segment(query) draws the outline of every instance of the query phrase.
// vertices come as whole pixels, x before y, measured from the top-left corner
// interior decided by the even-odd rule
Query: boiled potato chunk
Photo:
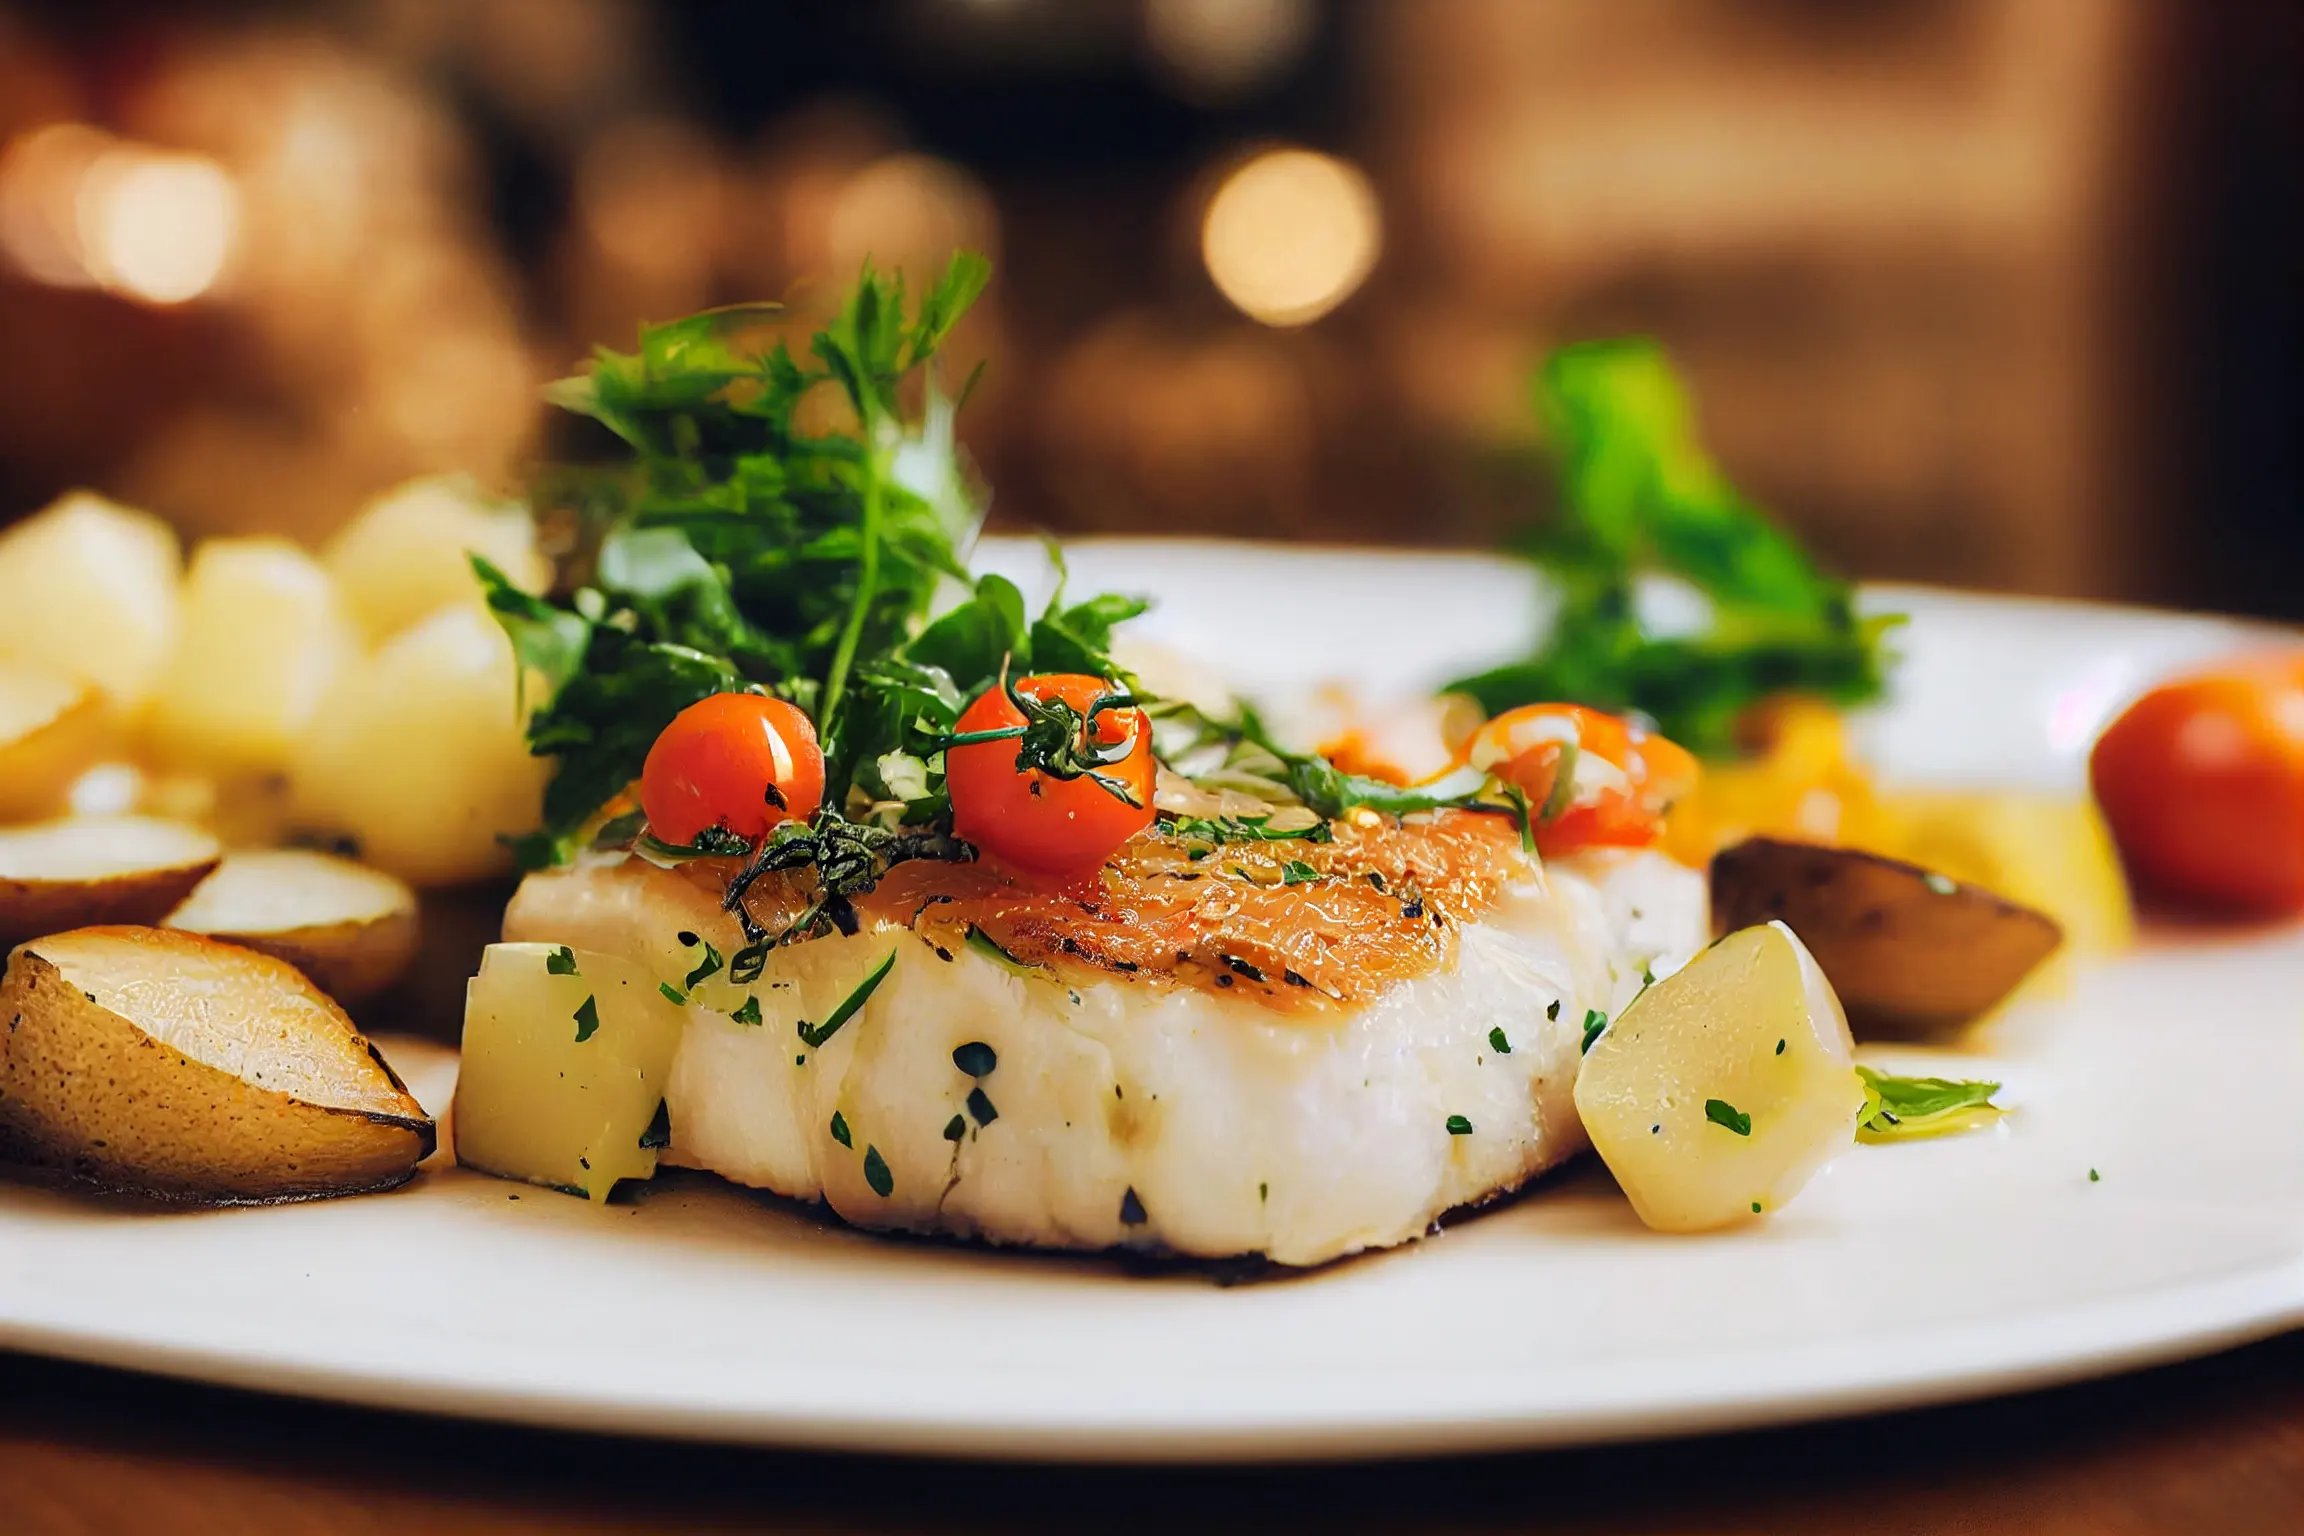
[[[359,513],[330,542],[324,557],[369,637],[379,641],[453,603],[478,607],[483,599],[467,557],[476,552],[525,589],[541,592],[551,578],[550,564],[536,549],[532,520],[522,505],[490,501],[467,477],[419,479],[382,494]]]
[[[166,927],[200,933],[270,954],[293,965],[338,1002],[349,1005],[376,995],[401,975],[414,955],[418,934],[418,906],[413,890],[399,880],[351,861],[306,849],[233,851],[166,920]]]
[[[11,1155],[94,1182],[175,1199],[225,1202],[293,1199],[387,1188],[405,1181],[435,1145],[434,1125],[344,1013],[291,966],[277,959],[191,934],[139,927],[96,927],[43,937],[14,950],[0,984],[0,1014],[11,1021],[0,1041],[0,1137]]]
[[[174,822],[133,816],[71,818],[0,829],[0,947],[94,923],[154,923],[184,900],[218,864],[221,847],[207,832]]]
[[[352,837],[364,861],[418,885],[443,885],[483,877],[507,868],[508,856],[498,835],[528,832],[538,824],[548,764],[529,755],[516,702],[516,664],[509,642],[489,617],[474,608],[442,609],[347,670],[310,722],[291,757],[290,775],[297,815],[309,825]]]
[[[160,520],[84,491],[71,493],[0,535],[0,656],[40,664],[96,685],[123,706],[143,701],[166,660],[175,629],[181,557],[175,534]]]
[[[265,538],[212,539],[197,548],[185,581],[175,651],[162,672],[147,720],[153,748],[170,763],[223,773],[283,770],[293,744],[340,672],[355,654],[359,641],[329,575],[310,554],[284,540]]]
[[[468,989],[460,1071],[452,1115],[453,1139],[458,1163],[499,1176],[539,1184],[605,1201],[618,1180],[652,1178],[657,1150],[641,1144],[659,1107],[684,1023],[684,1010],[662,994],[656,979],[634,964],[603,953],[538,943],[502,943],[489,946]]]
[[[1832,1156],[1852,1145],[1864,1093],[1853,1063],[1850,1030],[1824,973],[1788,928],[1773,922],[1732,933],[1630,1003],[1584,1057],[1574,1098],[1595,1147],[1647,1226],[1681,1233],[1719,1227],[1779,1208]]]
[[[52,668],[0,659],[0,821],[28,820],[56,814],[68,807],[73,783],[103,756],[112,741],[111,714],[101,693],[84,680]]]

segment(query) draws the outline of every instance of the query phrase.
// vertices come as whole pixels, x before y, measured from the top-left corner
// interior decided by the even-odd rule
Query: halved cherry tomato
[[[747,693],[719,693],[706,698],[680,712],[660,734],[646,757],[641,782],[641,803],[653,835],[670,843],[688,844],[708,828],[719,827],[754,840],[785,820],[808,820],[819,808],[824,790],[824,763],[815,730],[807,715],[785,700]]]
[[[1694,785],[1700,770],[1688,751],[1617,716],[1572,704],[1535,704],[1511,710],[1486,722],[1468,741],[1458,758],[1518,787],[1542,814],[1534,829],[1539,852],[1552,857],[1595,846],[1646,847],[1662,835],[1665,812]],[[1567,787],[1558,787],[1563,761],[1569,762]]]
[[[1070,777],[1018,764],[1020,740],[1012,738],[952,746],[946,751],[946,773],[957,835],[995,857],[1039,875],[1066,880],[1095,871],[1121,845],[1152,822],[1155,770],[1148,719],[1135,707],[1095,709],[1098,701],[1121,691],[1107,680],[1078,674],[1046,674],[1015,680],[1014,690],[1029,700],[1060,701],[1087,730],[1075,760],[1102,759],[1093,770]],[[959,719],[957,734],[1023,728],[1027,718],[1002,688],[994,687],[978,698]]]
[[[2304,910],[2304,654],[2248,658],[2220,672],[2161,686],[2136,701],[2102,734],[2090,757],[2092,787],[2133,877],[2171,896],[2217,906],[2262,911]]]

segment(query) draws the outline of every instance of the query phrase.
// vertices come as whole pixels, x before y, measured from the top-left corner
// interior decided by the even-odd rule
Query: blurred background
[[[299,5],[0,0],[0,523],[83,483],[165,515],[187,533],[280,532],[316,543],[384,486],[442,469],[512,488],[551,440],[536,390],[600,343],[629,347],[637,324],[740,298],[783,297],[805,318],[836,298],[866,257],[922,275],[959,244],[994,254],[999,276],[953,350],[992,363],[962,425],[1004,526],[1469,545],[1495,543],[1544,503],[1527,374],[1558,341],[1636,331],[1662,336],[1694,381],[1707,434],[1736,479],[1850,573],[2300,615],[2298,112],[2304,9],[2285,0],[935,0],[807,4],[536,0],[344,0]]]

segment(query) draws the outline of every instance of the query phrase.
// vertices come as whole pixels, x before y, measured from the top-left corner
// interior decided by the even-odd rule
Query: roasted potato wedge
[[[436,1145],[435,1125],[339,1007],[283,960],[193,934],[139,927],[94,927],[39,938],[14,950],[0,984],[0,1015],[10,1022],[0,1041],[0,1137],[13,1157],[99,1184],[170,1199],[216,1202],[276,1201],[375,1190],[403,1183]]]
[[[102,757],[112,740],[112,713],[100,691],[83,680],[46,667],[0,660],[0,823],[54,816],[67,808],[73,783]]]
[[[2062,942],[2062,928],[2046,914],[1915,865],[1854,849],[1754,838],[1722,852],[1713,861],[1710,880],[1715,931],[1731,931],[1778,919],[1799,936],[1829,978],[1859,1036],[1910,1039],[1948,1032],[1995,1007]]]
[[[222,853],[215,839],[203,831],[174,822],[131,816],[103,816],[65,819],[0,829],[0,945],[13,945],[30,938],[95,923],[155,923],[178,906],[218,864]]]
[[[311,850],[233,851],[165,921],[165,927],[203,934],[269,954],[291,963],[338,1002],[350,1005],[374,996],[402,975],[414,954],[418,936],[418,907],[414,892],[398,879],[354,862]]]

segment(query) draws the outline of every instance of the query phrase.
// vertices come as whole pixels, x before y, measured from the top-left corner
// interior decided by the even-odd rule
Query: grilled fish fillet
[[[1446,1211],[1506,1193],[1587,1145],[1571,1099],[1588,1009],[1610,1014],[1636,991],[1645,968],[1675,965],[1706,938],[1702,878],[1652,852],[1601,852],[1535,866],[1499,818],[1463,815],[1367,828],[1340,825],[1332,844],[1226,845],[1211,856],[1157,836],[1137,839],[1088,891],[1040,892],[983,865],[901,864],[857,907],[858,931],[777,949],[756,984],[699,988],[667,1090],[671,1162],[830,1207],[853,1224],[1061,1249],[1133,1248],[1207,1258],[1253,1254],[1302,1266],[1419,1237]],[[732,953],[743,937],[718,900],[724,876],[613,858],[528,878],[507,913],[505,937],[612,951],[677,980],[698,954],[683,931]],[[862,1008],[824,1039],[821,1024],[892,954],[893,966]],[[759,1024],[735,1022],[746,998],[757,1000]]]

